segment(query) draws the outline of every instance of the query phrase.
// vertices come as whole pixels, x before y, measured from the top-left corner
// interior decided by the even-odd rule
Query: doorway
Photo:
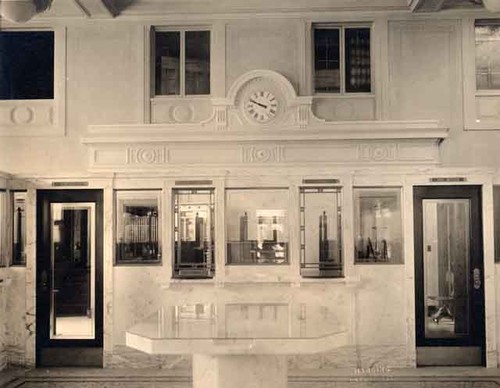
[[[481,186],[415,186],[414,191],[415,261],[415,282],[417,366],[462,365],[485,365],[485,326],[484,303]]]
[[[103,323],[102,238],[103,226],[102,213],[102,190],[38,190],[37,195],[37,265],[36,282],[37,286],[36,311],[36,366],[102,366]]]

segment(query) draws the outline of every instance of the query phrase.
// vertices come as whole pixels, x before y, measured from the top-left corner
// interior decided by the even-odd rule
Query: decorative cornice
[[[270,130],[254,129],[250,130],[221,132],[208,129],[196,124],[148,124],[126,125],[108,125],[90,126],[89,135],[81,138],[82,144],[91,144],[156,143],[216,142],[220,143],[248,141],[299,141],[350,140],[369,140],[423,139],[441,141],[448,136],[448,128],[444,128],[436,121],[359,121],[355,122],[326,122],[300,129],[295,126]]]

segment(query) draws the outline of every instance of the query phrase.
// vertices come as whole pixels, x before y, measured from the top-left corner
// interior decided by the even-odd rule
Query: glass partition
[[[401,193],[399,188],[354,188],[354,193],[355,263],[385,263],[396,264],[403,263],[402,252],[402,228],[401,205]]]
[[[26,265],[26,204],[27,192],[12,192],[12,224],[13,228],[12,247],[12,265]]]
[[[174,261],[173,276],[183,278],[194,278],[213,277],[215,269],[214,244],[214,218],[215,202],[214,189],[209,188],[205,189],[173,189],[174,221]]]
[[[337,187],[301,187],[300,192],[300,217],[301,251],[301,275],[305,277],[343,277],[342,243],[341,210],[341,189]]]
[[[161,227],[159,205],[160,191],[118,191],[116,195],[116,264],[135,264],[158,263],[161,261]]]
[[[248,188],[226,189],[226,227],[227,249],[227,264],[255,265],[266,264],[288,264],[288,189],[278,188],[264,188],[260,189]]]

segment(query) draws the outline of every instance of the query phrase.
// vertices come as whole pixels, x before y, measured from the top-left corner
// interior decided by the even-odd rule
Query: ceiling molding
[[[409,6],[413,13],[414,12],[437,12],[441,10],[446,0],[410,0]]]
[[[120,12],[113,0],[72,0],[85,17],[90,18],[113,18],[117,16]]]

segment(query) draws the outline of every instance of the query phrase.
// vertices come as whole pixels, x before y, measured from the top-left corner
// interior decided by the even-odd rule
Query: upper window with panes
[[[0,31],[0,100],[27,100],[54,99],[54,31],[6,31]]]
[[[490,90],[500,90],[500,19],[486,20],[476,20],[475,25],[476,66],[476,89],[485,91]]]
[[[210,95],[210,31],[204,30],[164,30],[160,28],[156,28],[154,32],[154,56],[155,60],[154,75],[154,88],[156,96],[162,96],[169,95],[173,96],[206,95]]]
[[[371,61],[371,30],[369,26],[347,25],[324,25],[320,24],[313,27],[314,83],[314,92],[319,93],[348,94],[353,93],[372,93]]]

